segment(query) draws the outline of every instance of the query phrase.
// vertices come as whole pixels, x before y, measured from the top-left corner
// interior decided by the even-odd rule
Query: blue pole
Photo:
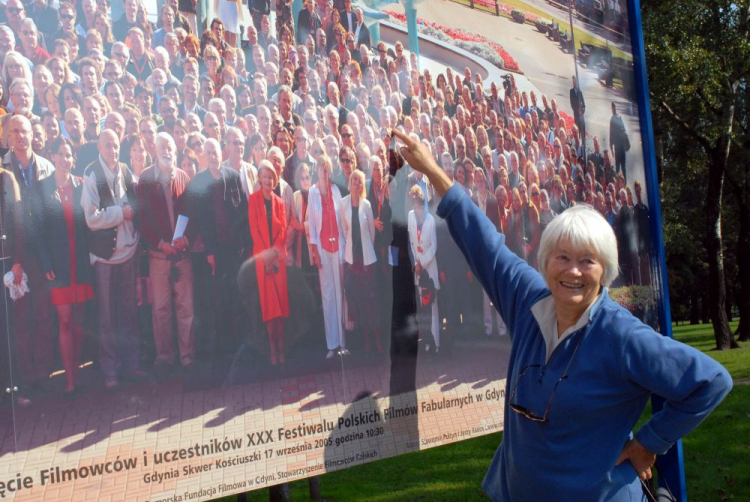
[[[377,21],[370,26],[371,44],[375,48],[381,39],[380,32],[380,21]]]
[[[628,11],[630,18],[631,37],[634,61],[634,75],[639,107],[639,116],[642,134],[644,163],[648,198],[651,215],[651,233],[658,270],[658,277],[653,278],[657,285],[659,296],[658,309],[661,335],[672,337],[671,318],[667,277],[666,259],[662,229],[662,216],[658,186],[653,127],[649,94],[642,26],[640,0],[628,0]],[[678,502],[687,502],[687,498],[682,441],[680,439],[665,455],[659,456],[658,463],[662,475]],[[652,400],[652,412],[656,413],[663,407],[664,399],[654,396]]]
[[[417,11],[410,2],[405,6],[405,10],[407,19],[407,25],[409,40],[409,48],[412,53],[416,54],[418,62],[419,60],[419,47],[417,19]]]

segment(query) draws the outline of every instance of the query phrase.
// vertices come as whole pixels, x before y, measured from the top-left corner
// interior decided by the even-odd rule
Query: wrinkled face
[[[159,141],[157,144],[157,155],[159,163],[162,168],[170,168],[175,165],[176,161],[176,147],[174,143],[170,141]]]
[[[16,109],[21,110],[25,112],[31,109],[33,105],[31,92],[26,85],[17,85],[11,93],[11,99]]]
[[[601,290],[604,271],[602,263],[593,251],[588,249],[576,249],[568,241],[562,241],[557,245],[547,261],[547,283],[557,306],[578,309],[584,309],[594,302]]]
[[[284,165],[284,158],[276,152],[275,152],[268,156],[268,160],[270,160],[274,167],[278,176],[282,176],[281,175]]]
[[[215,139],[218,139],[220,135],[219,122],[215,114],[211,113],[206,113],[204,120],[204,128],[208,136]]]
[[[120,145],[119,140],[112,132],[105,132],[99,140],[98,149],[100,154],[107,165],[112,165],[119,160],[119,151]]]
[[[20,37],[22,42],[24,46],[35,49],[38,45],[38,33],[36,29],[30,26],[24,26],[20,31]]]
[[[269,191],[273,190],[275,178],[269,169],[264,168],[260,172],[258,176],[262,190]]]

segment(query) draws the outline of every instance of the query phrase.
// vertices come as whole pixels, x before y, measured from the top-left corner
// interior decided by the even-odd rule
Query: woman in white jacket
[[[437,292],[440,288],[439,275],[436,257],[437,243],[435,220],[429,212],[425,211],[424,194],[420,186],[414,185],[409,192],[414,208],[408,215],[408,230],[411,249],[414,262],[414,279],[419,296],[417,300],[419,308],[425,308],[421,294],[420,276],[424,270],[431,281],[435,291],[427,300],[431,305],[431,328],[436,354],[439,350],[440,342],[440,327],[437,300]],[[430,344],[426,341],[425,346],[426,350],[430,351]]]
[[[338,350],[341,355],[347,355],[343,325],[343,299],[342,266],[344,252],[339,209],[341,201],[341,196],[338,187],[331,183],[333,167],[330,157],[322,155],[317,162],[318,182],[309,190],[307,216],[309,231],[309,239],[313,262],[318,268],[328,352],[326,358],[332,358]]]
[[[378,353],[384,354],[378,324],[376,290],[374,278],[376,258],[374,246],[375,232],[374,219],[370,202],[366,199],[365,178],[363,171],[354,170],[349,177],[349,187],[350,194],[342,199],[340,208],[345,246],[344,283],[349,315],[355,326],[360,329],[364,338],[366,355],[370,353],[370,330],[374,331],[375,343]]]

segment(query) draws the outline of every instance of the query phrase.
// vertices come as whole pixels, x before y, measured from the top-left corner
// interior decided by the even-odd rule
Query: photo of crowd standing
[[[125,0],[123,17],[111,20],[108,0],[61,1],[56,9],[44,0],[9,0],[0,11],[1,102],[0,241],[6,308],[0,310],[8,335],[0,375],[19,389],[10,395],[16,406],[29,407],[53,392],[74,400],[91,388],[115,390],[128,383],[197,373],[227,374],[238,351],[250,349],[271,377],[297,371],[301,360],[321,362],[355,357],[385,362],[389,355],[394,298],[402,294],[391,278],[393,268],[409,266],[420,337],[419,352],[440,358],[456,340],[506,335],[506,325],[479,286],[435,210],[440,200],[427,179],[409,167],[391,171],[392,129],[397,128],[427,144],[443,168],[504,233],[510,248],[534,267],[541,234],[554,217],[575,204],[595,206],[614,227],[620,248],[620,285],[651,284],[649,213],[642,184],[628,185],[630,138],[613,102],[609,138],[584,137],[585,104],[574,78],[569,101],[575,117],[562,113],[555,99],[518,90],[513,74],[499,82],[487,82],[467,68],[432,75],[403,44],[373,44],[361,10],[349,0],[306,0],[295,20],[290,0],[265,1],[249,0],[249,19],[235,1],[217,0],[207,31],[197,32],[196,4],[188,0],[167,0],[153,25],[138,0]],[[64,385],[50,389],[50,373],[64,369]]]

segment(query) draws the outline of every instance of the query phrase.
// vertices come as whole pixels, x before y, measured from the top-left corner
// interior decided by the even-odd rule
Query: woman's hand
[[[405,145],[399,150],[404,159],[411,167],[427,176],[437,192],[442,196],[451,187],[453,183],[436,163],[432,155],[428,149],[423,143],[414,140],[404,133],[396,129],[391,129],[392,134],[400,139]],[[392,137],[390,141],[395,141]]]
[[[373,221],[375,229],[379,232],[383,232],[384,228],[384,224],[379,217],[373,220]]]
[[[55,280],[55,276],[56,278],[54,271],[50,270],[50,271],[45,273],[45,276],[46,280],[51,281]]]
[[[626,460],[629,460],[639,477],[644,481],[652,478],[651,466],[655,463],[656,455],[650,452],[635,439],[631,439],[625,444],[615,465],[619,465]]]

